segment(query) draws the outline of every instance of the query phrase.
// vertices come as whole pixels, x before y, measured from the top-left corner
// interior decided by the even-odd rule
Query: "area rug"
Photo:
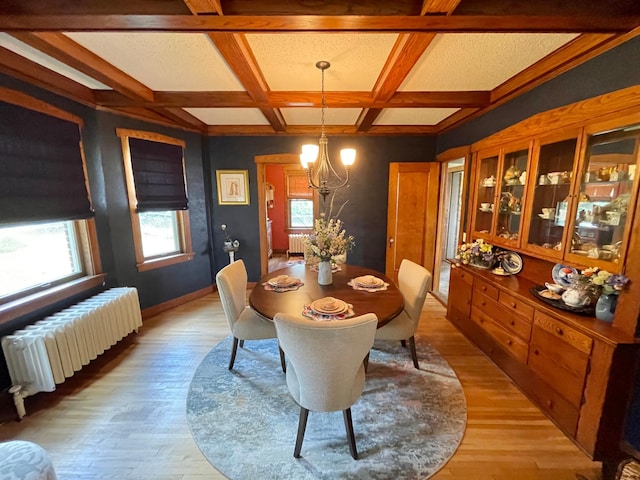
[[[341,412],[320,413],[310,412],[300,459],[294,459],[293,453],[297,430],[299,407],[290,396],[280,364],[277,340],[246,341],[243,349],[239,349],[233,372],[227,369],[231,348],[231,336],[210,350],[196,371],[190,386],[186,405],[188,423],[198,447],[213,466],[227,477],[234,480],[276,479],[283,480],[328,479],[426,479],[442,468],[457,448],[463,436],[466,423],[466,405],[462,387],[454,372],[438,352],[423,341],[417,342],[420,370],[414,369],[408,350],[400,346],[400,342],[377,342],[370,356],[365,388],[361,398],[351,407],[359,459],[354,461],[350,455]]]
[[[286,262],[286,266],[292,266],[300,264],[304,264],[306,263],[304,259],[305,258],[295,257],[289,257],[288,261]]]

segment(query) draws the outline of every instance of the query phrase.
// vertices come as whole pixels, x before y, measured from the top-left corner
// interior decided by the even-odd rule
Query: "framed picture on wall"
[[[216,175],[218,195],[218,201],[219,205],[249,205],[249,191],[248,170],[217,170]]]

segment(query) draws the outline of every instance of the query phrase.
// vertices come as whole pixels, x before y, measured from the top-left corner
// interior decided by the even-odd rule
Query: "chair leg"
[[[416,350],[415,343],[415,339],[412,335],[409,339],[410,349],[413,362],[415,368],[419,370],[419,367]]]
[[[234,337],[233,340],[233,344],[232,349],[231,356],[228,368],[230,370],[232,370],[234,364],[238,346],[238,342],[239,342],[238,338]]]
[[[300,453],[303,440],[306,428],[307,421],[309,410],[301,406],[300,412],[298,429],[296,443],[294,453],[294,458],[300,458]]]
[[[356,460],[358,459],[358,455],[357,451],[353,426],[351,413],[351,409],[349,408],[345,410],[344,409],[343,414],[344,422],[348,440],[350,452],[352,457]]]
[[[279,347],[280,358],[282,370],[285,374],[286,372],[286,364],[284,351]]]
[[[240,340],[239,343],[240,348],[244,348],[244,340]]]
[[[366,373],[368,369],[368,366],[370,353],[367,353],[367,354],[363,361],[365,372]]]
[[[401,343],[402,347],[406,348],[407,347],[406,340],[402,339],[404,340],[401,340]]]

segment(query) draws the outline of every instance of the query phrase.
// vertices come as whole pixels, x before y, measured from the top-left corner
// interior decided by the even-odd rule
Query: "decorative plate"
[[[552,270],[552,277],[555,283],[560,285],[564,287],[569,287],[572,283],[571,279],[573,275],[577,275],[578,272],[575,268],[566,266],[561,264],[555,264]]]
[[[499,276],[510,276],[511,274],[503,269],[502,267],[497,267],[492,270],[492,273]]]
[[[274,287],[284,288],[285,287],[290,287],[298,283],[298,278],[285,275],[281,275],[274,277],[267,282]]]
[[[518,253],[510,251],[512,252],[507,252],[501,261],[501,265],[504,271],[508,273],[513,275],[517,274],[522,270],[523,266],[523,261],[521,256]]]
[[[313,301],[310,305],[312,310],[317,313],[329,315],[338,315],[343,313],[347,311],[349,306],[347,303],[339,299],[332,297],[327,297]]]
[[[384,284],[383,280],[372,275],[367,275],[358,277],[353,280],[358,286],[368,288],[374,288],[382,286]]]

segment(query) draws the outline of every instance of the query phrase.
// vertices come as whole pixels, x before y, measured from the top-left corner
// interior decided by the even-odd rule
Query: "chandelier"
[[[340,152],[341,159],[345,172],[344,177],[338,174],[329,159],[327,148],[328,140],[325,133],[325,112],[326,104],[324,92],[324,81],[325,71],[330,67],[330,63],[326,61],[320,61],[316,63],[316,67],[321,70],[322,74],[321,135],[317,145],[313,144],[307,144],[302,146],[302,151],[300,158],[303,168],[307,171],[308,183],[309,188],[318,190],[324,201],[328,194],[347,185],[349,177],[349,168],[355,162],[356,150],[351,148],[342,149]]]

